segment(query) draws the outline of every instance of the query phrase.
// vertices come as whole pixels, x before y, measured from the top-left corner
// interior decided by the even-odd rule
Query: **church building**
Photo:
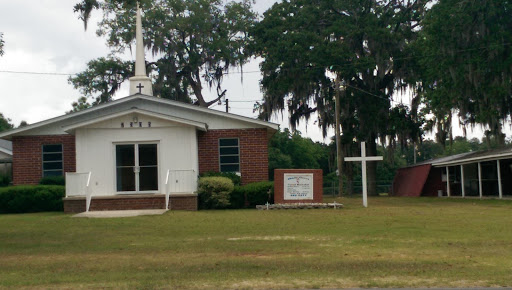
[[[1,139],[12,141],[13,185],[36,184],[45,176],[66,176],[66,196],[64,200],[64,212],[80,212],[91,210],[153,209],[158,208],[197,210],[197,180],[199,174],[210,171],[225,172],[234,172],[240,175],[242,184],[268,180],[268,140],[279,128],[277,124],[153,96],[150,78],[146,76],[140,15],[137,10],[136,59],[136,75],[130,79],[130,95],[126,97],[81,111],[54,118],[0,134]]]

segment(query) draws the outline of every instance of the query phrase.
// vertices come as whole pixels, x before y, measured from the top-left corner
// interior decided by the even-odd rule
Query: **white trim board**
[[[7,149],[3,148],[0,147],[0,152],[3,152],[4,153],[12,156],[13,155],[12,151]]]
[[[436,163],[432,163],[432,166],[437,167],[442,167],[456,165],[463,165],[477,162],[496,161],[494,160],[507,159],[512,158],[512,152],[509,153],[497,154],[485,156],[481,156],[477,157],[458,160],[444,162]]]

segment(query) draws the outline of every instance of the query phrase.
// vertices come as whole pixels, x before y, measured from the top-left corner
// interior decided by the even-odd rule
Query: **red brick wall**
[[[64,172],[75,172],[76,170],[75,136],[69,135],[50,135],[48,136],[15,136],[12,141],[13,147],[13,185],[30,184],[37,184],[42,177],[42,145],[55,144],[63,144],[63,166]]]
[[[240,156],[240,162],[241,180],[242,184],[268,180],[268,142],[266,129],[227,129],[223,130],[210,130],[206,132],[198,132],[199,170],[200,173],[211,171],[219,172],[219,147],[218,149],[219,138],[239,138]]]
[[[155,209],[165,209],[165,195],[129,196],[93,197],[90,206],[90,211],[121,210]],[[170,210],[189,210],[193,211],[197,210],[197,195],[190,195],[176,196],[170,196]],[[85,212],[86,208],[85,197],[71,197],[63,199],[65,213],[76,213]]]

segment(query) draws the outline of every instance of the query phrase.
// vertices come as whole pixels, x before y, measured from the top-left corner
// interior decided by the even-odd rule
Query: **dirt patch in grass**
[[[250,237],[246,236],[248,237],[237,237],[229,238],[226,240],[231,241],[245,241],[249,240],[254,241],[276,241],[291,240],[295,240],[298,238],[294,236],[254,236]]]

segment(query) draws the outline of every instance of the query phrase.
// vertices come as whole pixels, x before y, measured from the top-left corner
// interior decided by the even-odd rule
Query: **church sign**
[[[296,173],[298,174],[284,174],[284,200],[300,200],[304,199],[311,200],[313,199],[313,174],[302,174]]]
[[[318,203],[322,202],[323,196],[323,188],[322,169],[275,169],[274,174],[274,203]]]

